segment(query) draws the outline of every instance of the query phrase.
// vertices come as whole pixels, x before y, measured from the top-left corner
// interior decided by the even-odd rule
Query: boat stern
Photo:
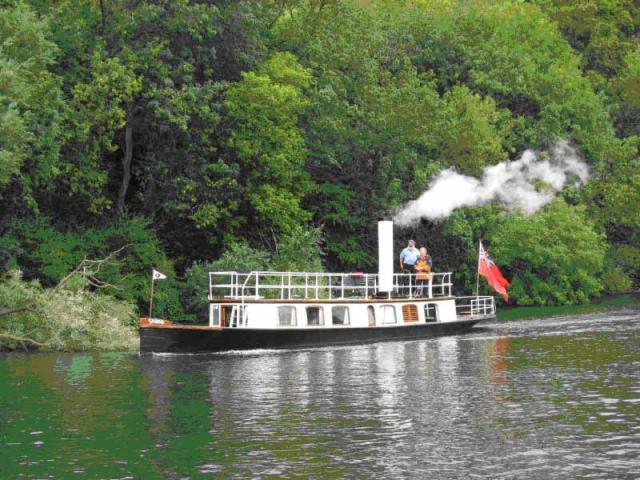
[[[476,320],[480,321],[495,318],[496,314],[495,301],[493,296],[470,296],[466,297],[456,297],[456,315],[458,320]]]

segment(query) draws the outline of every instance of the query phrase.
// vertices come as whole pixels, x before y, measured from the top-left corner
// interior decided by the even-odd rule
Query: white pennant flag
[[[152,278],[155,280],[162,280],[167,278],[167,276],[160,272],[154,269],[153,270]]]

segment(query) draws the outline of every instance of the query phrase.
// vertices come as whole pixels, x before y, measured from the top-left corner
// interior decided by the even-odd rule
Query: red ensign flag
[[[489,285],[495,289],[502,296],[505,301],[508,301],[508,294],[505,287],[509,286],[509,282],[504,278],[499,269],[483,246],[480,241],[479,254],[478,272],[487,279]]]

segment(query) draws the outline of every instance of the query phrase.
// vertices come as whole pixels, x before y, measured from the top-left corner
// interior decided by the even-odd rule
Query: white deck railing
[[[240,273],[233,271],[209,272],[209,299],[226,298],[242,300],[266,298],[287,300],[302,299],[328,300],[339,299],[392,298],[397,297],[411,298],[452,296],[451,272],[433,273],[431,281],[416,281],[416,274],[394,274],[393,291],[384,293],[378,291],[378,274],[358,273],[290,272],[253,271],[248,273]]]
[[[477,317],[483,317],[495,315],[495,304],[493,296],[470,296],[466,297],[456,297],[456,312],[459,318],[462,317],[468,317],[472,318]]]

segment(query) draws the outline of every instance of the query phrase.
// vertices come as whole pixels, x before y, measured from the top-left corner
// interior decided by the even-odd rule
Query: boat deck
[[[194,324],[176,324],[169,320],[157,319],[151,319],[148,317],[141,317],[139,320],[139,328],[149,328],[166,329],[189,330],[220,330],[223,328],[219,326],[214,326]]]

